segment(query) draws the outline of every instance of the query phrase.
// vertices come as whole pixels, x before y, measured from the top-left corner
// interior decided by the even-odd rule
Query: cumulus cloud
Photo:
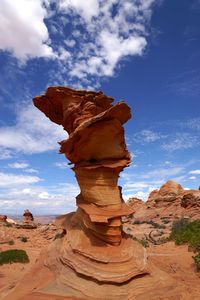
[[[44,22],[44,18],[47,17],[47,12],[44,6],[44,1],[40,0],[20,0],[16,1],[8,0],[1,0],[0,3],[0,49],[10,51],[16,57],[20,60],[27,60],[28,58],[41,57],[54,57],[55,55],[52,50],[51,46],[48,45],[49,41],[49,35],[48,30]]]
[[[71,13],[75,12],[77,13],[87,22],[91,21],[91,19],[99,14],[99,1],[97,0],[89,0],[85,1],[79,0],[62,0],[58,1],[58,7],[60,11],[64,11],[67,13]]]
[[[7,214],[21,214],[27,207],[35,214],[41,215],[42,214],[61,214],[69,212],[76,209],[75,201],[75,197],[79,192],[78,186],[72,183],[60,184],[56,186],[52,187],[48,187],[40,185],[34,185],[34,180],[27,180],[27,176],[20,179],[22,180],[17,179],[19,184],[10,185],[4,184],[5,190],[4,192],[3,188],[0,192],[0,212]],[[9,174],[11,179],[18,177],[13,174]],[[9,179],[7,178],[6,182],[9,182]],[[0,180],[2,178],[0,174]]]
[[[11,168],[18,169],[24,169],[28,167],[30,165],[26,163],[21,163],[17,162],[15,163],[11,163],[7,165]]]
[[[40,112],[33,105],[29,105],[20,110],[17,114],[17,120],[15,126],[6,126],[0,128],[0,146],[7,151],[16,151],[21,152],[26,154],[39,153],[51,150],[55,150],[59,148],[57,142],[66,138],[66,134],[62,128],[62,127],[53,123]]]
[[[200,175],[200,170],[192,170],[188,173],[191,174],[196,175]]]
[[[36,183],[40,181],[41,180],[39,177],[35,176],[24,175],[20,175],[9,173],[5,173],[1,172],[0,175],[0,187],[4,188],[7,187],[12,186],[10,187],[17,186],[22,186],[28,184]]]
[[[77,46],[75,51],[72,55],[70,63],[72,67],[70,74],[73,77],[77,77],[82,79],[86,78],[88,74],[95,76],[113,76],[116,68],[121,59],[128,56],[142,55],[147,44],[147,32],[146,27],[150,19],[152,11],[152,6],[156,1],[139,0],[139,1],[122,0],[102,1],[93,0],[87,1],[87,5],[81,1],[77,0],[71,1],[63,0],[58,2],[58,9],[62,10],[62,14],[68,16],[70,12],[73,12],[75,16],[79,16],[74,23],[75,27],[72,33]],[[85,30],[77,35],[76,24],[83,25]]]
[[[192,180],[196,180],[196,176],[190,176],[189,179]]]
[[[83,84],[87,85],[91,84],[92,79],[87,77],[91,75],[96,78],[104,76],[113,76],[119,63],[123,58],[136,55],[141,56],[144,52],[147,45],[148,28],[151,17],[154,4],[161,1],[157,0],[112,0],[108,1],[92,0],[83,1],[79,0],[20,0],[16,1],[8,0],[2,0],[0,3],[0,16],[1,20],[0,29],[0,49],[11,52],[18,60],[25,62],[29,59],[40,57],[54,59],[58,64],[58,70],[57,75],[52,71],[52,76],[51,80],[55,82],[64,80],[67,77],[70,84],[76,78],[82,79]]]

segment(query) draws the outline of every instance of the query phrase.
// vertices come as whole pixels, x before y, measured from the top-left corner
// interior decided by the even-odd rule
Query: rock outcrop
[[[33,229],[37,228],[37,224],[34,222],[34,218],[31,212],[27,209],[24,212],[23,216],[23,220],[19,222],[15,225],[17,228],[28,229]]]
[[[192,219],[200,219],[200,190],[186,190],[179,184],[175,182],[170,180],[165,183],[160,189],[152,191],[149,196],[147,202],[143,202],[142,206],[138,200],[133,202],[131,197],[127,204],[132,207],[135,211],[133,218],[135,220],[143,221],[152,220],[157,220],[167,218],[169,221],[169,223],[173,222],[175,219],[185,217]]]
[[[24,219],[24,221],[23,219],[24,223],[30,223],[34,221],[34,219],[32,213],[27,209],[25,210],[23,215]]]
[[[7,224],[7,216],[5,215],[0,215],[0,224]]]
[[[76,198],[77,211],[58,218],[56,223],[59,228],[63,229],[62,234],[51,244],[44,264],[54,273],[55,278],[39,292],[49,294],[61,295],[65,297],[92,300],[102,300],[107,299],[111,300],[146,299],[181,299],[181,293],[179,288],[170,276],[154,267],[147,259],[146,250],[137,242],[123,232],[121,218],[134,213],[133,209],[125,204],[122,198],[121,189],[118,185],[118,178],[121,171],[130,164],[130,156],[125,144],[123,124],[127,122],[131,117],[130,107],[123,101],[113,104],[113,99],[100,92],[78,91],[63,87],[49,87],[44,95],[33,99],[34,105],[42,111],[52,121],[62,126],[69,134],[68,139],[61,142],[60,152],[64,154],[74,166],[72,167],[81,191]]]

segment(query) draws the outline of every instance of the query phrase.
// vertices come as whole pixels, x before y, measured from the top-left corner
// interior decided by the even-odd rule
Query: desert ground
[[[31,262],[25,264],[17,263],[7,264],[0,266],[0,299],[3,299],[7,292],[13,289],[16,285],[31,269],[37,261],[41,253],[52,241],[59,230],[53,225],[41,225],[34,229],[27,229],[3,226],[0,227],[0,236],[1,238],[0,251],[3,251],[13,249],[22,249],[26,251]],[[185,290],[191,294],[191,299],[199,300],[200,290],[200,273],[196,272],[193,259],[192,260],[193,252],[188,250],[188,246],[186,245],[177,246],[173,241],[166,242],[162,244],[154,244],[150,241],[148,241],[148,246],[146,249],[150,260],[160,269],[166,272],[178,282],[176,283],[184,284]],[[124,231],[129,233],[135,238],[142,239],[155,229],[151,224],[145,223],[131,225],[131,222],[124,222]],[[165,232],[165,236],[170,232],[169,225],[166,229],[161,230]],[[23,242],[21,237],[26,237],[27,241]],[[10,240],[14,242],[14,244],[10,244]]]

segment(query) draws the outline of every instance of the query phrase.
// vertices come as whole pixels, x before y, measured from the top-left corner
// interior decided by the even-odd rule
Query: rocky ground
[[[21,228],[9,227],[6,225],[0,225],[0,251],[3,251],[13,249],[21,249],[26,251],[29,257],[30,261],[28,264],[15,263],[11,264],[7,264],[0,266],[0,295],[3,294],[4,288],[10,287],[11,289],[23,277],[34,264],[38,258],[42,250],[46,248],[53,239],[58,231],[54,225],[43,225],[39,226],[35,229],[25,229]]]
[[[0,251],[11,249],[22,249],[26,251],[30,259],[30,263],[26,264],[22,264],[18,263],[0,266],[0,300],[6,288],[12,289],[23,276],[27,273],[37,260],[42,250],[44,250],[55,236],[57,232],[55,226],[51,225],[43,225],[35,229],[30,230],[26,229],[20,229],[4,226],[0,226],[1,242],[3,241],[2,236],[7,237],[15,243],[11,246],[9,242],[1,243],[0,246]],[[149,259],[151,259],[155,265],[172,276],[174,278],[185,285],[185,289],[191,293],[191,297],[195,300],[199,299],[200,291],[200,274],[195,271],[194,265],[192,257],[193,253],[188,251],[187,245],[177,246],[173,242],[169,242],[159,245],[155,245],[149,241],[149,247],[146,248],[148,253]],[[148,224],[135,224],[131,229],[138,238],[141,238],[151,230],[152,225]],[[21,237],[27,237],[27,242],[22,241]],[[126,225],[125,223],[125,230],[127,230]]]
[[[158,190],[152,192],[149,197],[148,201],[145,203],[139,199],[131,198],[127,203],[134,208],[135,212],[132,216],[124,218],[123,228],[125,232],[141,243],[146,247],[149,259],[160,269],[166,272],[180,283],[184,285],[184,292],[189,292],[193,300],[200,300],[200,273],[196,272],[193,259],[192,260],[193,252],[188,251],[188,245],[176,246],[173,241],[168,241],[167,238],[170,234],[173,222],[183,217],[191,220],[200,219],[200,190],[184,190],[181,186],[176,183],[169,181]],[[38,259],[42,250],[44,250],[59,233],[59,229],[53,224],[47,225],[37,225],[37,228],[29,229],[9,225],[5,223],[5,219],[2,215],[0,229],[0,251],[12,249],[21,249],[26,251],[29,257],[30,262],[26,264],[17,263],[0,266],[0,299],[4,299],[5,290],[12,289],[29,271]]]

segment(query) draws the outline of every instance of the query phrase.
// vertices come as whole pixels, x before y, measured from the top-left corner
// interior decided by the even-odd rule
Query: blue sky
[[[73,87],[100,90],[118,100],[124,99],[132,109],[133,117],[126,125],[126,140],[133,157],[133,164],[121,174],[120,183],[123,187],[123,193],[125,200],[130,196],[136,196],[145,200],[151,190],[160,187],[165,181],[172,179],[180,183],[186,188],[199,188],[200,182],[200,0],[112,0],[108,1],[92,0],[83,1],[79,0],[1,0],[0,5],[0,164],[0,214],[21,214],[25,208],[29,208],[34,214],[61,214],[75,209],[75,197],[79,192],[77,184],[64,156],[58,154],[59,147],[57,143],[68,136],[61,127],[52,123],[32,105],[32,97],[42,94],[49,85],[64,85]]]

